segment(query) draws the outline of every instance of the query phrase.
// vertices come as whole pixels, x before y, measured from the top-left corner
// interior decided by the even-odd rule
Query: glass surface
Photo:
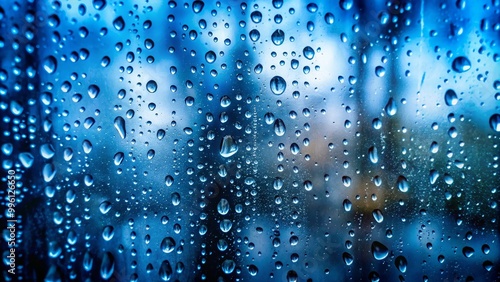
[[[500,0],[407,1],[159,1],[63,0],[59,1],[9,0],[0,2],[0,56],[1,164],[2,280],[9,281],[496,281],[500,280],[499,210],[500,76]]]

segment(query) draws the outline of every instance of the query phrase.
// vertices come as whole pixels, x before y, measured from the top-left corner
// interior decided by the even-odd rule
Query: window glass
[[[0,81],[2,190],[3,281],[88,281],[494,281],[499,279],[499,179],[500,95],[499,0],[422,1],[201,1],[19,0],[0,3]]]

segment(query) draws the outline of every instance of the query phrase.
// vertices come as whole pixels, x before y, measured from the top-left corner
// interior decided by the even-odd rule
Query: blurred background
[[[255,281],[495,281],[500,279],[498,209],[500,113],[500,0],[462,1],[251,1],[35,1],[3,1],[0,5],[0,85],[2,181],[2,222],[7,222],[7,171],[16,171],[16,275],[8,273],[9,231],[3,228],[3,281]]]

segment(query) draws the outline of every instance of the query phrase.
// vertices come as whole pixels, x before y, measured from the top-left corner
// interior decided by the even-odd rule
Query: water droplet
[[[496,132],[500,132],[500,114],[499,114],[496,113],[492,115],[489,120],[490,128]]]
[[[120,116],[119,116],[115,118],[114,122],[114,126],[116,130],[117,130],[119,134],[122,139],[125,139],[126,135],[126,133],[125,120]]]
[[[340,0],[339,4],[342,9],[346,11],[351,9],[353,5],[353,0]]]
[[[285,38],[285,34],[283,30],[280,29],[276,29],[272,34],[271,38],[273,43],[277,46],[281,45],[284,42]]]
[[[171,237],[165,237],[162,241],[160,246],[162,251],[165,253],[170,253],[173,251],[174,251],[176,245],[175,240]]]
[[[224,273],[227,274],[231,274],[234,270],[236,266],[235,262],[232,260],[228,259],[223,262],[221,267]]]
[[[368,151],[369,155],[369,158],[372,163],[375,164],[378,162],[378,152],[376,147],[375,146],[371,146],[373,147],[370,147]]]
[[[216,60],[216,56],[215,52],[211,51],[208,51],[205,55],[205,59],[207,62],[207,63],[211,64],[215,62]]]
[[[93,84],[88,87],[88,94],[91,99],[95,99],[99,94],[100,93],[100,89],[97,85]]]
[[[384,217],[381,211],[382,210],[376,209],[374,211],[373,209],[372,215],[376,222],[378,223],[382,223],[384,219]]]
[[[462,251],[463,255],[468,258],[470,258],[474,253],[474,249],[472,247],[466,246],[462,249]]]
[[[436,183],[436,182],[439,177],[439,172],[436,170],[430,170],[429,180],[432,185]]]
[[[158,273],[161,280],[165,281],[169,281],[171,279],[173,272],[172,268],[168,260],[164,260],[161,264],[160,268]]]
[[[251,13],[251,20],[255,23],[260,23],[262,20],[262,13],[259,11],[255,11]]]
[[[310,60],[312,60],[314,57],[315,53],[312,47],[308,46],[307,46],[303,49],[303,53],[304,57]]]
[[[238,150],[238,146],[236,142],[233,138],[232,136],[228,135],[224,137],[221,143],[220,150],[220,155],[226,158],[230,157],[235,154]]]
[[[106,214],[111,208],[111,203],[108,201],[104,201],[99,205],[99,209],[102,214]]]
[[[348,212],[352,209],[352,202],[350,200],[346,199],[344,199],[343,204],[344,209],[347,213]]]
[[[219,225],[221,231],[225,233],[229,232],[230,231],[232,227],[232,223],[231,220],[227,219],[225,219],[221,221]]]
[[[250,31],[249,34],[251,41],[254,42],[258,41],[260,37],[260,32],[258,30],[254,29]]]
[[[52,56],[48,56],[42,61],[43,69],[49,74],[50,74],[54,73],[57,69],[57,60]]]
[[[192,7],[194,13],[199,13],[203,10],[204,6],[204,2],[198,0],[193,2]]]
[[[114,270],[114,259],[113,255],[109,252],[105,252],[102,259],[101,263],[100,272],[101,278],[106,280],[112,277]]]
[[[386,71],[384,67],[380,66],[377,66],[375,69],[375,73],[378,77],[382,77],[385,76]]]
[[[106,0],[94,0],[92,1],[93,7],[97,10],[102,10],[106,5]]]
[[[467,71],[471,69],[471,63],[468,58],[467,58],[463,56],[458,56],[460,57],[455,58],[452,63],[452,67],[455,72],[462,73]]]
[[[280,76],[275,76],[271,79],[270,83],[270,87],[272,92],[277,95],[280,95],[285,91],[286,87],[286,81]]]
[[[229,212],[230,208],[229,202],[226,199],[222,198],[219,202],[217,206],[217,210],[221,215],[225,215]]]
[[[307,191],[311,191],[313,189],[313,185],[311,181],[310,180],[306,180],[303,184],[305,190]]]
[[[286,130],[285,124],[284,123],[282,119],[276,119],[274,123],[274,130],[276,135],[279,136],[283,136],[285,134]]]
[[[342,255],[343,260],[346,265],[351,265],[353,263],[354,259],[354,258],[350,253],[344,252]]]
[[[174,182],[174,180],[172,176],[171,175],[167,175],[165,178],[165,183],[167,187],[170,187]]]
[[[105,241],[110,241],[114,236],[114,228],[112,226],[108,225],[109,226],[105,226],[102,232],[102,236]]]
[[[446,91],[445,96],[445,102],[447,106],[453,106],[457,104],[458,103],[458,99],[457,95],[455,91],[451,89],[450,89]]]
[[[297,145],[299,144],[293,143],[290,145],[290,149],[291,153],[295,155],[299,153],[300,151],[300,147]]]
[[[398,269],[401,273],[405,273],[407,268],[407,261],[405,257],[403,256],[398,256],[395,260],[395,264]]]
[[[27,152],[23,152],[18,155],[18,158],[22,165],[26,168],[30,168],[32,165],[34,161],[34,157],[31,153]]]
[[[385,111],[388,116],[394,116],[397,112],[397,105],[394,99],[391,97],[388,101],[388,102],[385,107]]]
[[[410,186],[405,176],[400,175],[397,180],[397,184],[398,188],[401,192],[408,192]]]
[[[297,272],[293,271],[295,270],[292,270],[288,271],[286,276],[287,280],[287,282],[298,282],[298,276]]]
[[[374,241],[371,246],[371,250],[373,257],[377,260],[382,260],[386,258],[388,256],[389,252],[388,248],[384,245],[381,243],[377,241]]]
[[[45,164],[42,170],[42,174],[45,182],[50,182],[54,177],[56,173],[56,169],[53,163],[48,163],[46,164]]]
[[[329,13],[326,13],[324,18],[326,23],[330,25],[334,23],[335,19],[334,15],[332,13],[328,12]]]
[[[120,31],[124,29],[125,25],[124,19],[120,16],[118,17],[113,21],[113,25],[116,30]]]
[[[157,85],[156,81],[152,80],[151,80],[147,82],[146,87],[147,91],[151,93],[155,93],[157,90]]]
[[[342,181],[345,187],[350,187],[352,182],[352,181],[351,177],[347,176],[343,176],[342,179]]]

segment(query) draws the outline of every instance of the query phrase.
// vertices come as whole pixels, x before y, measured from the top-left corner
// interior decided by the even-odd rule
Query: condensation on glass
[[[8,273],[11,232],[2,225],[3,280],[48,281],[348,281],[494,281],[500,279],[498,205],[500,138],[500,0],[464,1],[248,1],[112,1],[108,0],[56,1],[19,0],[0,3],[0,85],[2,182],[15,172],[16,274]],[[7,183],[2,186],[2,223],[8,219]]]

